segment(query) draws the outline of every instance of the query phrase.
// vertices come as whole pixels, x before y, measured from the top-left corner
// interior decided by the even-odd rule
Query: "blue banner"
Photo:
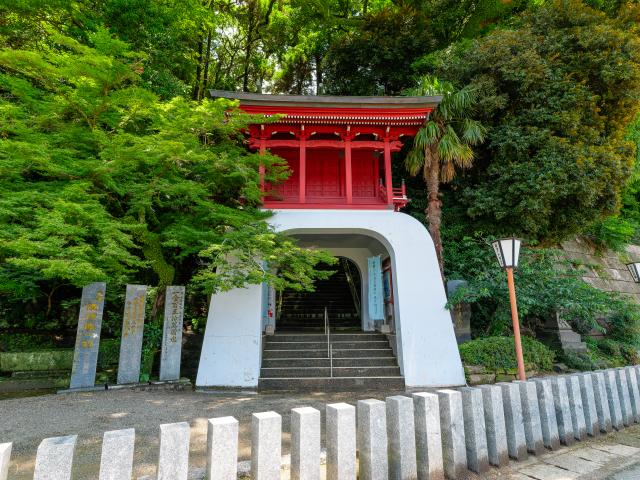
[[[382,268],[380,255],[368,258],[368,296],[369,316],[371,320],[384,320],[384,296],[382,278]]]

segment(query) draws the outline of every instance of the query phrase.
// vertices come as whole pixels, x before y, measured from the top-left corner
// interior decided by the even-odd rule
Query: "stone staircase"
[[[327,336],[323,334],[305,333],[279,333],[264,337],[264,344],[261,371],[258,387],[260,391],[313,391],[395,389],[404,389],[405,385],[397,361],[385,335],[375,333],[357,332],[359,333],[331,333],[330,340],[333,356],[332,363],[328,353]]]
[[[341,260],[336,266],[329,266],[322,264],[317,267],[318,270],[334,270],[335,272],[329,279],[317,280],[314,285],[315,291],[311,292],[302,292],[287,288],[282,294],[277,324],[278,331],[316,333],[323,333],[325,328],[324,321],[325,307],[333,330],[340,330],[359,329],[361,325],[360,315],[356,303],[353,292],[359,292],[361,288],[359,274],[354,276],[353,271],[348,273],[345,263]],[[355,266],[350,268],[355,270]]]

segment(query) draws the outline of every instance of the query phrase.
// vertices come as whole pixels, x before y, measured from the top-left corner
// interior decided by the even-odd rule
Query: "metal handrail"
[[[331,344],[330,349],[330,353],[329,357],[330,361],[330,378],[333,378],[333,349]]]
[[[327,354],[329,358],[330,356],[330,329],[328,313],[327,307],[325,305],[324,311],[325,329],[325,333],[327,336]]]

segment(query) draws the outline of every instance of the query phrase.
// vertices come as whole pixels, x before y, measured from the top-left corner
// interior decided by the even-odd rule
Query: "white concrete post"
[[[361,480],[388,480],[388,444],[387,437],[386,404],[379,399],[358,400],[357,407],[357,446],[359,453],[359,476]]]
[[[594,388],[591,375],[590,373],[576,374],[579,381],[585,419],[585,425],[587,434],[591,436],[595,436],[599,435],[600,431],[594,393]]]
[[[551,383],[548,378],[534,378],[533,380],[536,384],[536,388],[538,397],[542,431],[543,435],[543,440],[545,447],[554,450],[558,449],[560,446],[558,429]]]
[[[413,393],[416,439],[418,480],[440,480],[444,479],[444,475],[440,419],[438,395],[430,393]]]
[[[320,411],[312,407],[292,408],[291,415],[291,480],[320,480],[321,422],[321,418]]]
[[[77,439],[77,435],[71,435],[44,439],[38,447],[36,457],[34,476],[33,480],[69,480],[71,477],[74,451]]]
[[[132,428],[123,430],[109,431],[105,432],[103,436],[99,476],[99,480],[130,480],[132,476],[135,436],[135,430]]]
[[[522,404],[518,385],[514,383],[501,383],[496,384],[501,388],[504,408],[509,456],[518,461],[522,461],[528,457],[525,433],[524,428],[524,422],[522,414]]]
[[[630,400],[630,393],[625,370],[621,368],[615,370],[616,376],[616,381],[621,407],[622,417],[624,426],[628,426],[634,423],[633,413]]]
[[[239,423],[233,416],[222,417],[209,419],[207,425],[207,463],[206,478],[213,480],[237,480],[238,440]]]
[[[630,401],[635,424],[636,423],[640,422],[640,391],[637,377],[635,368],[629,366],[625,368],[625,372],[630,393]]]
[[[566,385],[566,380],[563,376],[551,377],[552,389],[556,414],[556,418],[558,423],[558,430],[561,443],[568,446],[573,444],[575,440],[573,430],[569,405],[568,393]]]
[[[389,453],[389,475],[391,480],[414,480],[417,476],[416,448],[415,437],[415,425],[412,399],[404,396],[392,396],[386,398],[387,426]]]
[[[7,480],[8,476],[8,472],[12,447],[12,443],[4,443],[0,445],[0,480]]]
[[[281,430],[282,422],[281,417],[277,412],[270,411],[268,412],[256,413],[252,414],[251,458],[251,465],[252,479],[257,480],[280,480],[281,458]]]
[[[538,455],[544,452],[544,446],[541,421],[538,401],[536,384],[531,381],[515,381],[519,388],[522,407],[522,412],[524,424],[525,436],[528,452]]]
[[[604,433],[611,432],[613,425],[610,410],[604,373],[601,371],[591,373],[591,377],[594,389],[594,396],[600,432]]]
[[[586,430],[586,423],[584,409],[580,387],[580,383],[578,375],[570,375],[566,377],[566,384],[569,397],[570,411],[574,438],[578,440],[583,440],[587,433]]]
[[[326,462],[327,476],[327,480],[356,480],[356,418],[355,407],[345,403],[338,403],[326,405],[326,434],[327,456]]]
[[[495,385],[480,385],[479,387],[482,392],[483,400],[483,409],[487,439],[488,454],[490,464],[498,467],[507,465],[509,460],[506,433],[506,425],[504,415],[504,409],[502,399],[502,391],[500,387]]]
[[[487,440],[487,434],[485,424],[482,392],[479,388],[465,387],[460,389],[462,395],[464,424],[467,460],[469,469],[477,473],[483,473],[489,470],[489,464]]]
[[[181,423],[166,424],[160,425],[160,442],[158,466],[157,480],[186,480],[188,473],[189,444],[190,436],[190,428],[188,422],[179,422]]]
[[[622,409],[618,392],[615,369],[609,369],[603,371],[605,385],[611,416],[612,426],[617,430],[621,430],[623,426]]]
[[[462,397],[459,391],[445,389],[437,391],[439,402],[442,443],[444,469],[446,477],[453,480],[460,478],[464,478],[467,470],[466,444],[464,428]]]

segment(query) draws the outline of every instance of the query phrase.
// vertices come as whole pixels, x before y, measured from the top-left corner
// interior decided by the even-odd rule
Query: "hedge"
[[[517,367],[513,337],[499,336],[481,338],[469,341],[459,346],[460,353],[464,364],[483,366],[489,372],[501,372],[516,369]],[[527,370],[544,371],[551,371],[556,355],[548,347],[533,338],[524,336],[522,340],[525,365]]]

